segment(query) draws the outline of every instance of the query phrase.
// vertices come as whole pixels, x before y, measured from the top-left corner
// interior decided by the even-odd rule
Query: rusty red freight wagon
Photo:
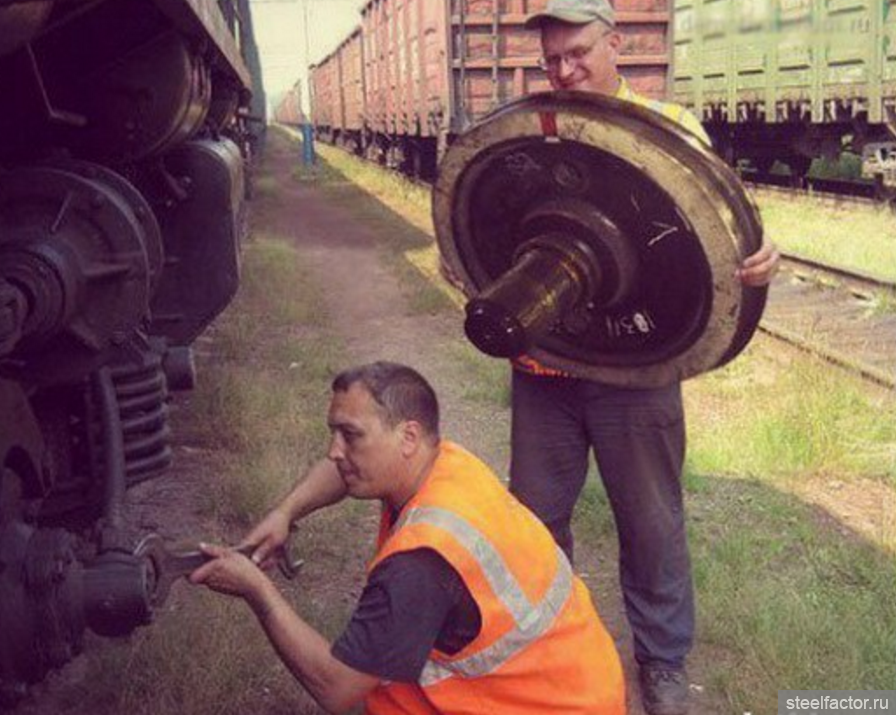
[[[333,127],[339,116],[339,108],[341,104],[340,93],[337,86],[338,70],[338,49],[317,64],[310,67],[310,75],[311,91],[313,99],[311,103],[311,118],[314,125],[321,134],[321,138],[328,139],[327,131]]]
[[[538,33],[523,29],[526,16],[545,7],[547,0],[369,0],[361,6],[361,26],[330,55],[312,68],[314,121],[319,137],[418,174],[433,175],[437,158],[453,137],[487,112],[521,95],[549,88],[539,64],[540,44]],[[625,39],[620,64],[622,72],[639,92],[656,97],[666,96],[669,71],[669,0],[616,0],[618,26]]]
[[[361,136],[365,129],[365,99],[363,69],[362,28],[358,27],[331,53],[310,69],[312,97],[312,120],[319,138],[331,143],[336,143],[355,150],[359,149]]]
[[[309,68],[311,95],[311,115],[316,137],[325,142],[338,145],[358,153],[371,142],[371,132],[366,110],[369,102],[366,91],[364,68],[364,47],[362,29],[359,25],[331,53]]]
[[[641,94],[672,100],[691,109],[703,121],[717,151],[735,166],[747,162],[762,177],[777,164],[786,163],[798,183],[818,156],[835,157],[845,148],[864,157],[863,174],[875,181],[879,197],[896,200],[896,0],[688,0],[614,0],[619,30],[625,38],[619,63],[622,73]],[[525,17],[543,8],[548,0],[363,0],[351,67],[362,67],[361,80],[314,94],[322,115],[337,116],[336,107],[349,102],[344,93],[361,109],[354,122],[334,123],[329,119],[319,130],[320,135],[411,173],[433,176],[437,159],[451,139],[484,114],[518,96],[548,88],[537,62],[540,49],[538,34],[524,30]],[[316,69],[324,76],[348,48],[344,45]]]
[[[350,125],[359,128],[361,106],[358,102],[363,102],[363,89],[359,87],[351,87],[347,77],[357,79],[360,75],[361,47],[361,28],[356,28],[349,37],[341,41],[338,47],[316,64],[310,67],[312,101],[311,106],[311,120],[317,130],[319,136],[326,141],[334,142],[338,137],[344,137]],[[358,67],[352,68],[353,60]]]
[[[275,121],[281,124],[292,126],[299,126],[305,123],[305,118],[301,106],[301,86],[298,82],[292,87],[286,91],[276,108],[274,114]]]

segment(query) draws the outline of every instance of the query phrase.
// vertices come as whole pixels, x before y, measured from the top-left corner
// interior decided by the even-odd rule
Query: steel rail
[[[887,388],[896,390],[896,370],[890,372],[862,362],[843,352],[808,339],[768,319],[762,319],[759,328],[762,332],[849,371],[860,375],[864,378]],[[785,265],[789,263],[807,270],[815,274],[832,276],[846,284],[845,288],[853,295],[868,300],[873,299],[875,293],[896,296],[896,282],[862,272],[849,270],[807,258],[782,252],[782,259]]]
[[[864,272],[835,266],[812,259],[789,253],[781,252],[781,258],[786,263],[791,263],[816,272],[829,274],[853,284],[860,285],[871,290],[896,295],[896,281],[877,276]]]
[[[752,179],[742,178],[744,185],[754,194],[766,193],[792,197],[798,197],[823,203],[864,206],[884,206],[885,202],[872,197],[859,195],[820,190],[813,188],[808,189],[791,187],[775,184],[758,182]]]
[[[888,373],[875,367],[860,362],[841,352],[808,340],[797,334],[767,320],[763,319],[759,326],[759,331],[837,366],[857,374],[870,381],[896,391],[896,372]]]

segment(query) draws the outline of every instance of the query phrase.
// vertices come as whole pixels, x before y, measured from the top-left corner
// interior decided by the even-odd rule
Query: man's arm
[[[295,612],[276,587],[252,562],[233,550],[204,545],[203,550],[214,559],[191,574],[190,581],[196,584],[203,584],[218,592],[243,598],[251,607],[284,664],[321,707],[328,712],[338,714],[345,713],[359,703],[379,682],[379,678],[358,671],[344,664],[332,656],[329,643]]]
[[[328,459],[322,459],[311,467],[304,478],[298,482],[292,490],[262,521],[257,524],[241,542],[240,546],[254,546],[253,561],[266,567],[273,563],[272,556],[283,547],[289,535],[290,527],[293,522],[319,509],[341,501],[346,495],[346,487],[334,463]]]
[[[392,682],[416,683],[433,649],[452,655],[460,651],[475,639],[481,628],[481,617],[477,606],[459,574],[435,551],[425,548],[392,554],[378,564],[369,575],[358,603],[347,626],[332,647],[332,654],[347,666]]]
[[[737,272],[737,277],[745,286],[759,287],[769,284],[778,270],[780,262],[780,253],[773,243],[765,241],[760,249],[746,258]]]
[[[356,670],[342,663],[331,654],[330,644],[295,612],[272,583],[268,581],[268,591],[252,607],[272,644],[286,666],[294,676],[309,692],[322,708],[331,713],[343,713],[354,707],[379,683],[379,679]]]

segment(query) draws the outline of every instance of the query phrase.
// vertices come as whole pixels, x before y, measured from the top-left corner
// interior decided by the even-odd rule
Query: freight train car
[[[789,165],[794,175],[803,177],[815,157],[836,157],[845,148],[864,154],[866,175],[877,178],[883,194],[896,175],[896,0],[616,0],[619,29],[625,39],[620,59],[621,73],[644,95],[671,99],[692,109],[707,127],[717,149],[733,164],[746,161],[765,174],[777,160]],[[320,137],[387,160],[392,165],[431,175],[445,144],[488,111],[520,95],[549,88],[536,60],[540,54],[539,37],[523,28],[524,17],[546,5],[546,0],[369,0],[361,8],[361,28],[312,70],[315,122]],[[362,109],[348,120],[343,111],[348,104]]]
[[[317,134],[322,140],[358,151],[371,130],[364,113],[368,102],[366,97],[363,70],[362,30],[358,26],[332,53],[310,68],[312,103],[312,120]],[[371,100],[370,106],[376,106],[375,100]]]
[[[297,127],[305,123],[305,118],[301,104],[301,82],[295,82],[297,83],[285,92],[274,110],[274,120],[278,123],[288,126]]]
[[[710,134],[717,149],[732,162],[747,159],[765,173],[777,159],[790,165],[793,174],[804,176],[814,156],[836,157],[846,145],[881,167],[870,172],[881,181],[893,167],[881,158],[890,156],[896,129],[896,1],[886,0],[675,0],[672,99],[693,109]]]
[[[246,0],[0,0],[0,345],[0,707],[80,651],[86,628],[107,636],[122,635],[149,621],[157,604],[152,563],[133,554],[134,525],[128,521],[124,494],[131,486],[164,473],[172,458],[168,413],[169,393],[192,386],[195,375],[189,346],[235,294],[239,279],[238,248],[243,230],[246,160],[254,134],[247,123],[253,82],[244,55],[257,70]]]
[[[361,27],[325,59],[312,68],[313,110],[318,136],[429,177],[434,174],[437,158],[451,139],[491,110],[521,95],[550,88],[538,62],[541,52],[538,34],[523,29],[526,16],[545,7],[547,0],[369,0],[361,8]],[[658,98],[666,94],[670,50],[668,44],[669,0],[617,0],[618,28],[625,38],[620,63],[622,71],[637,91]]]

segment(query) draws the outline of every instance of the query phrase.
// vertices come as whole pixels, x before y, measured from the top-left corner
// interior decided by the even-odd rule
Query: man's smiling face
[[[545,68],[552,88],[556,90],[576,90],[611,95],[615,93],[619,83],[617,69],[618,50],[621,44],[621,36],[601,21],[595,21],[585,25],[576,25],[559,22],[546,23],[542,29],[542,45]]]

